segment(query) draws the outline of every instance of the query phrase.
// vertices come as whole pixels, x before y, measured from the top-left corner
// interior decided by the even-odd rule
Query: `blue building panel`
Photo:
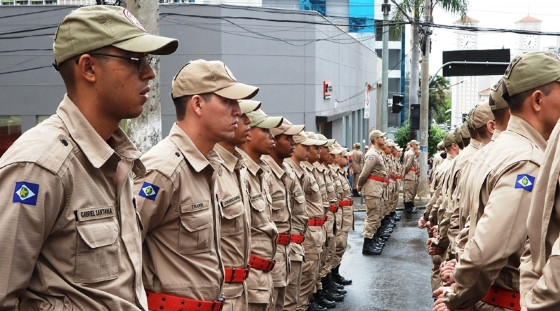
[[[349,32],[362,33],[375,33],[374,20],[374,8],[375,0],[349,0]]]
[[[326,0],[300,0],[300,9],[303,10],[314,10],[318,12],[324,16],[326,15]]]

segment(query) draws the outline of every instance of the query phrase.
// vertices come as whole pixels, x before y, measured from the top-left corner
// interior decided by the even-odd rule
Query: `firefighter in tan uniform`
[[[378,130],[373,130],[370,134],[369,138],[372,146],[364,158],[364,166],[357,184],[358,190],[361,191],[366,203],[366,216],[364,222],[364,241],[362,253],[366,255],[380,255],[382,251],[383,241],[379,234],[379,230],[384,197],[388,181],[386,167],[382,155],[382,148],[385,144],[385,133]]]
[[[183,304],[189,308],[200,305],[208,311],[222,305],[224,274],[220,249],[220,223],[219,204],[217,200],[216,174],[222,161],[214,149],[216,142],[233,139],[238,117],[242,114],[237,100],[252,97],[258,92],[258,88],[240,83],[233,79],[228,68],[220,61],[197,60],[188,62],[173,78],[171,95],[174,101],[178,120],[173,126],[168,136],[142,156],[147,169],[146,177],[135,179],[135,190],[138,195],[138,205],[144,226],[143,265],[143,279],[148,295],[148,308],[157,310]]]
[[[217,173],[217,196],[221,217],[221,224],[220,228],[222,260],[225,272],[223,292],[225,297],[223,310],[243,311],[248,309],[246,279],[250,271],[248,264],[250,252],[250,240],[249,205],[246,186],[244,182],[247,172],[242,155],[237,151],[236,146],[246,142],[249,132],[251,120],[246,114],[260,108],[261,101],[247,100],[240,100],[239,103],[243,114],[239,119],[235,135],[231,140],[220,142],[215,145],[214,149],[223,161]]]
[[[324,307],[336,307],[335,303],[326,299],[322,294],[322,285],[319,281],[320,279],[319,272],[321,265],[321,255],[326,237],[326,231],[325,226],[326,216],[324,210],[322,193],[318,182],[315,177],[313,164],[319,159],[319,146],[323,145],[327,142],[317,140],[315,135],[309,132],[305,132],[306,139],[296,136],[296,141],[301,140],[300,144],[296,145],[296,149],[292,158],[295,163],[299,162],[305,176],[302,184],[306,199],[306,208],[309,219],[309,226],[304,241],[305,261],[302,267],[302,281],[300,291],[301,292],[297,310],[307,310],[308,305],[310,309],[320,310]],[[296,158],[296,152],[301,153],[301,145],[309,144],[309,151],[305,160],[301,154]]]
[[[272,211],[271,218],[277,226],[278,232],[276,255],[275,256],[276,264],[272,272],[274,284],[273,301],[272,305],[269,305],[269,310],[284,310],[285,296],[290,274],[290,264],[292,220],[292,206],[296,180],[294,175],[287,174],[282,164],[284,160],[292,155],[295,144],[292,136],[302,131],[305,125],[292,125],[288,120],[284,119],[282,124],[278,127],[270,129],[270,132],[274,138],[275,146],[272,150],[269,155],[263,155],[262,159],[267,165],[271,172],[271,184]],[[304,195],[300,194],[300,200]]]
[[[435,293],[440,296],[434,305],[434,310],[440,310],[472,307],[486,310],[521,309],[519,295],[519,266],[527,235],[526,223],[531,199],[546,145],[553,128],[560,117],[560,99],[560,61],[555,54],[548,52],[530,52],[516,57],[511,61],[503,76],[503,96],[510,106],[511,116],[506,131],[501,134],[496,141],[488,146],[488,156],[480,163],[473,179],[473,195],[477,198],[470,214],[469,240],[454,272],[455,283],[450,287],[440,289]]]
[[[361,145],[359,142],[355,142],[357,143],[354,143],[352,152],[349,153],[352,157],[351,170],[352,168],[352,186],[353,194],[355,194],[355,196],[359,196],[356,189],[357,181],[361,173],[363,165],[363,154],[361,150]]]
[[[147,101],[148,81],[156,77],[146,53],[163,55],[173,53],[179,44],[175,39],[149,35],[127,9],[111,6],[91,6],[76,9],[66,16],[58,27],[53,46],[55,66],[64,80],[67,92],[54,115],[22,135],[6,152],[0,160],[0,175],[4,191],[0,227],[2,252],[0,270],[0,310],[147,310],[147,302],[141,279],[141,248],[140,229],[132,187],[132,176],[144,174],[144,167],[139,159],[140,154],[119,126],[119,120],[133,118],[141,114],[143,104]],[[121,88],[116,96],[110,83],[118,84]]]
[[[270,172],[262,168],[265,164],[261,159],[262,155],[270,153],[274,147],[274,140],[269,130],[280,125],[284,119],[280,117],[270,117],[259,110],[247,114],[251,120],[249,136],[247,142],[241,145],[239,151],[244,158],[247,169],[246,185],[249,197],[251,221],[251,253],[249,261],[251,271],[247,280],[249,310],[265,311],[272,302],[274,284],[271,272],[275,265],[276,246],[278,231],[275,224],[271,219],[272,208],[271,207],[272,199],[270,191]]]
[[[402,178],[402,166],[400,162],[400,158],[398,148],[397,150],[398,145],[392,140],[388,139],[387,141],[387,145],[390,149],[390,154],[389,159],[391,162],[391,167],[392,169],[389,176],[390,183],[392,184],[392,191],[388,194],[389,208],[389,216],[388,218],[398,222],[401,218],[396,212],[399,196],[400,185],[400,181]]]
[[[301,131],[291,136],[295,143],[294,150],[289,158],[285,158],[283,162],[283,168],[290,177],[287,181],[287,186],[291,194],[292,229],[290,239],[290,269],[289,282],[286,291],[284,307],[285,310],[297,310],[298,305],[300,305],[301,287],[304,257],[305,258],[304,242],[307,234],[309,223],[309,218],[307,212],[305,194],[303,187],[308,180],[303,170],[298,163],[307,159],[309,145],[313,143],[305,137]],[[304,141],[307,145],[302,144]]]
[[[340,273],[339,269],[342,258],[347,248],[348,233],[353,227],[353,209],[352,190],[348,181],[346,168],[348,164],[348,158],[349,152],[338,145],[336,147],[342,152],[335,154],[334,164],[335,166],[333,170],[340,185],[341,191],[341,195],[339,199],[339,208],[338,212],[340,220],[340,226],[337,232],[336,240],[335,260],[332,266],[331,275],[334,281],[342,285],[352,285],[352,280],[344,278]]]
[[[404,213],[417,213],[417,209],[414,205],[414,201],[416,196],[418,186],[419,176],[419,165],[418,161],[419,151],[419,142],[415,140],[409,141],[410,149],[405,152],[404,157],[404,170],[403,175],[404,183],[403,187],[404,193]]]

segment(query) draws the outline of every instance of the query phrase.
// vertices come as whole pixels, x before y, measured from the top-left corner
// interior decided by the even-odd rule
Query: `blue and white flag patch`
[[[140,187],[139,195],[148,199],[154,201],[158,193],[160,188],[157,186],[153,184],[147,183],[149,182],[144,182],[141,188]]]
[[[13,196],[13,203],[21,203],[31,205],[36,205],[39,189],[39,184],[37,184],[26,182],[16,182],[15,188]]]
[[[519,174],[516,179],[515,186],[515,188],[520,188],[530,192],[532,192],[535,181],[535,177],[532,176],[527,174]]]

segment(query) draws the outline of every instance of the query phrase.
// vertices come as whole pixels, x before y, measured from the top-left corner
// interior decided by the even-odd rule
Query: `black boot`
[[[322,291],[322,295],[327,299],[332,301],[339,302],[344,300],[344,296],[339,294],[334,291],[327,278],[327,276],[326,276],[322,278],[321,277],[322,287],[323,287]]]
[[[318,304],[320,303],[316,302],[314,298],[316,293],[312,295],[310,300],[309,303],[307,311],[325,311],[328,309]]]
[[[380,255],[381,253],[381,249],[377,247],[376,246],[373,239],[364,238],[364,243],[362,253],[365,255]]]
[[[332,268],[331,272],[334,280],[336,282],[343,285],[350,285],[352,284],[352,280],[348,279],[346,279],[342,276],[339,273],[339,269],[340,265],[339,265],[336,267]]]
[[[336,283],[332,275],[332,273],[328,273],[325,278],[326,278],[327,283],[329,292],[338,294],[343,296],[348,293],[346,292],[348,291],[344,290],[343,286]]]
[[[415,214],[419,211],[418,210],[414,205],[414,201],[412,202],[410,202],[410,212],[414,214]]]
[[[391,214],[392,218],[396,221],[400,221],[401,220],[401,216],[395,211],[391,212]]]
[[[404,206],[403,213],[407,214],[411,214],[411,206],[410,202],[404,202]]]
[[[325,308],[329,308],[328,309],[337,307],[336,306],[336,303],[333,301],[329,300],[325,297],[323,295],[322,290],[318,290],[317,292],[313,294],[314,300],[316,303]]]

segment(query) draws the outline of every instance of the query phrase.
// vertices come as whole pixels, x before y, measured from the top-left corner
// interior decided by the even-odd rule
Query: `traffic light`
[[[413,130],[419,130],[420,128],[420,104],[411,104],[410,107],[410,129]]]
[[[392,100],[392,112],[395,113],[400,113],[403,107],[403,106],[401,103],[404,98],[404,96],[402,95],[393,95]]]

